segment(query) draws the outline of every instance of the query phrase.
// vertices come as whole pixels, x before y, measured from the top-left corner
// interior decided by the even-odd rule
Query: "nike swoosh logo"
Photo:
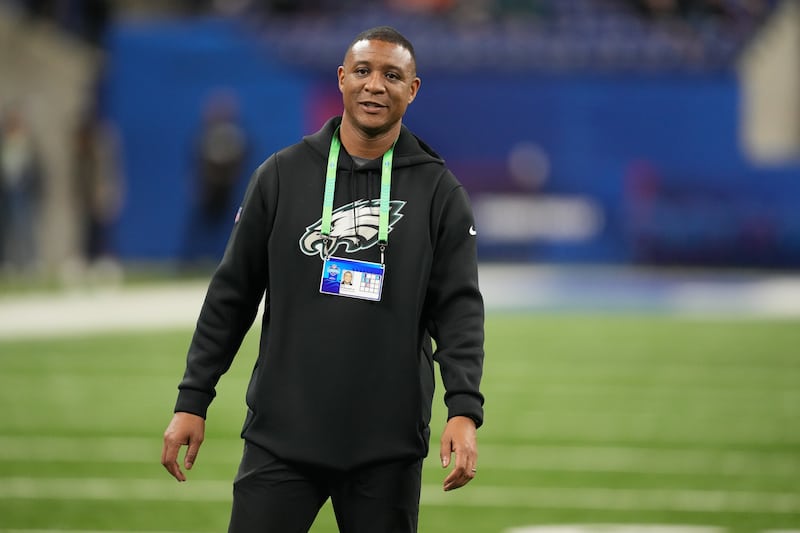
[[[470,226],[469,231],[468,229],[469,234],[473,236],[477,235],[477,231],[475,230],[474,226]]]

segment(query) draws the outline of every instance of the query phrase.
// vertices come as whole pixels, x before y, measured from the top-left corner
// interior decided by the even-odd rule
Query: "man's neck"
[[[401,125],[399,122],[391,129],[374,137],[370,137],[347,121],[343,121],[339,132],[341,143],[350,155],[370,160],[380,157],[391,147],[399,135]]]

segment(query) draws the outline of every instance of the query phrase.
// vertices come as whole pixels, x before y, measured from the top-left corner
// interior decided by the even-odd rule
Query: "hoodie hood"
[[[405,125],[401,125],[401,131],[395,147],[393,159],[393,168],[400,168],[429,163],[436,163],[444,166],[444,160],[423,141],[413,134]],[[332,136],[337,127],[341,124],[342,116],[337,116],[328,120],[319,131],[313,134],[303,137],[303,141],[322,157],[327,160]],[[342,149],[346,152],[344,145]],[[340,165],[342,160],[340,157]]]

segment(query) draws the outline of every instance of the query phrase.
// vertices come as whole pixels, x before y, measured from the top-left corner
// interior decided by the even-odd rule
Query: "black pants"
[[[330,496],[340,533],[413,533],[417,531],[422,459],[414,459],[377,464],[349,471],[339,471],[285,462],[264,449],[246,442],[241,463],[234,484],[234,498],[229,533],[306,533],[323,505]]]

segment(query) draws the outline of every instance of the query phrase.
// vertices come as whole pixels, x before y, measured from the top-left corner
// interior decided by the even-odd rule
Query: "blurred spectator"
[[[439,15],[447,13],[454,8],[457,2],[454,0],[386,0],[386,3],[390,8],[395,10],[425,15]]]
[[[758,19],[764,16],[774,4],[774,0],[629,0],[642,14],[651,18],[658,19],[673,17],[698,20],[713,17],[727,20],[733,22],[743,18]]]
[[[58,3],[53,0],[21,0],[21,3],[29,17],[34,18],[39,18],[52,20],[56,20],[59,18],[58,7]]]
[[[644,15],[653,19],[661,19],[681,16],[686,6],[686,0],[631,0],[635,7]]]
[[[544,18],[551,15],[553,9],[552,2],[544,0],[495,0],[492,2],[494,12],[500,17]]]
[[[36,231],[39,225],[43,184],[40,154],[30,124],[20,108],[13,106],[5,111],[0,129],[0,258],[5,268],[15,272],[33,274],[38,267],[39,253],[36,236]]]
[[[213,4],[212,0],[175,0],[173,8],[174,10],[183,15],[198,15],[210,12]]]
[[[203,112],[203,122],[196,147],[196,171],[195,196],[188,225],[183,258],[187,264],[208,261],[217,261],[221,256],[227,235],[232,225],[235,211],[233,203],[236,188],[242,176],[247,148],[247,136],[240,123],[238,96],[231,91],[223,90],[212,93],[205,102]]]
[[[112,124],[104,120],[92,109],[85,113],[79,122],[73,138],[73,169],[82,265],[89,268],[90,272],[104,275],[117,271],[112,235],[113,225],[117,219],[122,205],[123,191],[122,168],[120,159],[118,133]]]
[[[109,25],[113,16],[113,7],[114,3],[110,0],[82,0],[79,15],[79,34],[89,43],[97,47],[103,47],[105,44],[105,36]]]
[[[214,12],[227,16],[241,16],[246,17],[257,8],[256,4],[258,3],[253,0],[214,0],[212,4]]]
[[[50,21],[62,29],[79,37],[89,44],[101,48],[104,44],[105,34],[113,16],[115,3],[111,0],[22,0],[23,6],[29,18]]]
[[[268,12],[280,15],[306,15],[326,10],[326,0],[266,0],[264,3]],[[329,11],[333,11],[334,7],[330,5]]]

